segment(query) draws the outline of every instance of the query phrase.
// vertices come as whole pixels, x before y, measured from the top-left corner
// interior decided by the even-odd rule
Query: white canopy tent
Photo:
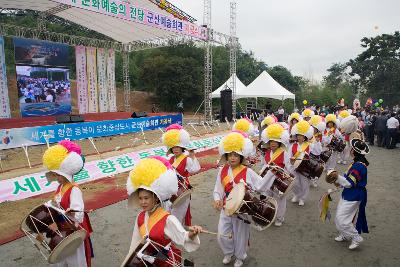
[[[264,97],[269,98],[281,100],[290,99],[295,99],[295,95],[286,89],[277,82],[264,70],[252,83],[247,86],[246,91],[243,97],[252,98]]]
[[[212,92],[211,96],[213,97],[211,98],[220,98],[220,92],[223,90],[228,89],[226,88],[231,89],[232,84],[232,80],[233,74],[227,81],[216,90]],[[246,86],[242,83],[240,79],[235,75],[236,81],[236,99],[237,99],[241,98],[241,94],[246,91]]]

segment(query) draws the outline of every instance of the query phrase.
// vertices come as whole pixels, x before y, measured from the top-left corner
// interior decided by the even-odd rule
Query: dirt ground
[[[371,154],[367,157],[370,161],[368,191],[367,217],[370,229],[370,234],[362,234],[365,240],[357,251],[349,251],[346,243],[338,243],[333,240],[337,233],[333,222],[320,223],[318,216],[318,201],[320,197],[329,187],[323,180],[319,180],[319,188],[311,189],[309,197],[304,207],[299,207],[288,202],[288,208],[284,225],[279,228],[273,226],[262,232],[252,230],[248,258],[245,262],[245,266],[400,266],[399,245],[398,241],[400,230],[400,204],[398,196],[400,178],[398,174],[400,154],[398,149],[390,150],[372,147]],[[93,239],[95,256],[93,266],[119,266],[125,256],[129,246],[133,223],[138,211],[127,208],[126,200],[116,204],[97,210],[90,215],[94,228]],[[194,223],[201,225],[211,231],[217,231],[218,213],[212,209],[212,191],[214,186],[217,170],[213,169],[192,177],[192,182],[195,188],[192,200],[192,212],[194,219]],[[27,238],[22,238],[13,242],[0,246],[0,266],[47,266],[45,261],[30,243]],[[201,234],[201,246],[198,251],[186,255],[195,262],[196,266],[222,266],[222,254],[218,246],[216,236]],[[340,194],[334,194],[331,205],[333,216]],[[340,166],[339,170],[344,171],[344,166]]]

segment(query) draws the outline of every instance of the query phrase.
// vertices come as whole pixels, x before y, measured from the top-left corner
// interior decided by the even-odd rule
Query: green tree
[[[350,75],[355,78],[355,81],[360,90],[364,93],[371,96],[384,99],[385,103],[389,104],[394,104],[400,102],[400,32],[398,30],[393,34],[383,34],[375,37],[367,38],[366,37],[361,40],[361,45],[365,50],[354,59],[349,61],[348,65],[351,69]]]

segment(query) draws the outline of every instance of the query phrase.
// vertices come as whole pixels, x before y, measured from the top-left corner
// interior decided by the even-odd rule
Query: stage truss
[[[232,2],[231,5],[231,35],[218,32],[212,29],[211,24],[211,0],[204,0],[204,24],[207,28],[207,40],[201,40],[187,35],[179,34],[173,34],[165,36],[133,41],[126,43],[113,40],[105,40],[81,36],[76,36],[67,34],[48,31],[46,24],[47,20],[61,12],[70,9],[71,6],[60,4],[51,8],[41,11],[37,11],[39,15],[37,28],[30,28],[18,26],[10,24],[0,23],[0,35],[11,37],[16,37],[36,39],[67,44],[71,46],[75,46],[80,45],[101,48],[111,48],[122,53],[123,65],[124,97],[124,107],[125,111],[131,111],[130,100],[130,96],[131,90],[130,86],[129,65],[129,56],[130,52],[157,48],[189,43],[194,43],[203,44],[205,50],[204,79],[204,122],[213,122],[211,92],[212,94],[212,45],[218,45],[229,46],[230,50],[230,72],[236,73],[236,48],[239,42],[236,36],[236,25],[232,29]],[[0,8],[0,12],[7,12],[20,10],[15,8]],[[193,18],[189,16],[189,21],[193,21]],[[236,12],[234,20],[236,24]],[[188,15],[185,12],[180,14]],[[234,89],[236,85],[232,85]],[[149,2],[156,2],[151,0]]]

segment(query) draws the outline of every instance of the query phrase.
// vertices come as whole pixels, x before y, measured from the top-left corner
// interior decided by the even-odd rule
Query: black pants
[[[377,145],[380,147],[384,147],[385,138],[386,132],[386,130],[381,130],[377,131]]]
[[[388,134],[387,147],[388,149],[392,149],[395,148],[397,142],[396,138],[397,140],[397,130],[395,129],[388,129]]]
[[[371,124],[368,128],[367,135],[369,142],[370,145],[374,145],[374,141],[375,137],[374,132],[374,128]]]

